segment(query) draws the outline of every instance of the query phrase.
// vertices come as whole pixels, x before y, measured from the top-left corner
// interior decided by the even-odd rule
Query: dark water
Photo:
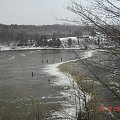
[[[27,51],[6,51],[0,52],[0,120],[42,120],[46,119],[50,120],[59,119],[59,115],[52,114],[58,111],[60,112],[64,106],[63,107],[61,103],[67,103],[67,98],[59,93],[63,92],[64,86],[53,86],[51,80],[49,83],[48,79],[57,80],[57,76],[51,76],[43,71],[43,67],[44,68],[46,64],[52,64],[61,62],[75,59],[75,54],[70,50],[38,50],[32,51],[25,50]],[[78,53],[82,55],[83,51],[77,51]],[[32,77],[32,73],[33,71],[33,75]],[[67,118],[62,118],[65,119]]]

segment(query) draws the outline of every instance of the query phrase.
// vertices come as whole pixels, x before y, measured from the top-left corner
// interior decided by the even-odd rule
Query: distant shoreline
[[[1,49],[0,51],[14,51],[27,50],[83,50],[85,49],[75,48],[20,48],[16,49]]]

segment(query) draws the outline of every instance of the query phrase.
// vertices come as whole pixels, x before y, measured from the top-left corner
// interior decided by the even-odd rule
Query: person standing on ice
[[[48,80],[49,84],[50,82],[50,77]]]
[[[32,78],[33,76],[33,71],[32,73]]]

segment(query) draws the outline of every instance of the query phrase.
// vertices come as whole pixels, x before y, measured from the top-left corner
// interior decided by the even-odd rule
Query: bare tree
[[[76,22],[78,24],[84,24],[88,26],[88,27],[97,31],[107,36],[108,36],[109,40],[115,41],[116,42],[120,44],[120,27],[119,29],[120,23],[120,0],[91,0],[83,0],[86,2],[84,2],[81,0],[78,2],[74,1],[76,0],[71,0],[71,5],[67,7],[68,9],[69,10],[76,14],[79,17],[76,19],[72,20],[72,22]],[[91,70],[91,72],[98,81],[100,82],[111,91],[119,98],[120,98],[120,97],[117,93],[110,89],[110,87],[102,82]],[[119,61],[120,59],[120,57],[114,52],[110,50],[109,53],[110,51],[111,57],[112,55],[115,59],[116,56]],[[87,68],[89,70],[90,70],[87,64],[83,63]],[[113,60],[114,62],[114,59]]]
[[[71,0],[71,5],[67,7],[68,10],[76,14],[77,18],[76,18],[72,20],[68,20],[66,21],[73,22],[74,22],[80,25],[82,24],[88,26],[89,29],[93,30],[97,33],[98,32],[106,36],[107,36],[108,40],[111,40],[119,44],[120,44],[120,0],[78,0],[80,1],[75,0]],[[120,70],[120,66],[117,61],[120,61],[120,57],[119,54],[117,54],[115,49],[110,50],[106,50],[108,51],[103,54],[106,54],[108,58],[109,55],[111,61],[108,62],[109,58],[106,59],[106,61],[104,57],[101,63],[100,60],[102,59],[100,59],[97,61],[91,60],[93,61],[82,61],[77,53],[73,50],[73,51],[81,62],[85,67],[92,75],[95,79],[101,83],[103,87],[104,87],[114,95],[118,98],[118,102],[120,99],[120,93],[116,92],[118,91],[120,86],[118,86],[111,84],[107,83],[100,78],[96,73],[96,69],[94,72],[90,67],[95,65],[98,70],[100,66],[101,67],[100,69],[101,71],[99,72],[104,72],[104,69],[109,69],[110,74],[115,73],[113,72],[118,71]],[[84,102],[84,106],[86,114],[84,119],[87,120],[97,119],[96,116],[95,110],[96,108],[95,99],[93,99],[93,103],[92,104],[86,103],[86,96],[87,95],[83,94]],[[114,74],[114,80],[111,76],[110,81],[119,81],[119,77]],[[78,115],[78,120],[82,120],[81,109]],[[93,114],[90,113],[91,109],[88,107],[92,106],[92,108]],[[112,66],[108,66],[111,64],[110,63],[115,64]],[[85,86],[82,87],[85,88]],[[109,63],[109,64],[105,64],[108,63]],[[111,86],[113,85],[114,87]]]
[[[108,36],[109,36],[110,39],[115,41],[119,43],[120,43],[120,28],[119,30],[120,22],[120,1],[118,0],[87,0],[83,0],[85,1],[80,0],[80,2],[76,2],[75,0],[71,0],[72,4],[66,8],[68,9],[68,10],[74,12],[78,17],[75,19],[71,21],[78,23],[76,24],[84,24],[88,26],[93,29],[93,28],[97,31]]]

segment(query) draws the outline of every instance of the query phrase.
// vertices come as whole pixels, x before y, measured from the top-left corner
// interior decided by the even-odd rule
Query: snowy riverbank
[[[44,71],[51,76],[56,76],[56,80],[52,83],[55,85],[60,86],[64,86],[64,90],[61,93],[63,96],[67,98],[67,102],[62,104],[63,108],[62,111],[56,112],[58,113],[53,113],[54,116],[55,114],[59,116],[60,117],[65,117],[72,118],[76,119],[76,112],[75,93],[78,91],[74,91],[74,88],[72,82],[73,84],[73,80],[71,76],[72,75],[65,74],[60,71],[58,67],[59,66],[62,64],[70,62],[74,62],[75,61],[79,59],[76,59],[76,60],[72,60],[64,62],[59,63],[51,64],[45,66]],[[84,58],[93,57],[91,56],[95,53],[93,52],[97,52],[95,50],[91,50],[89,51],[85,51],[83,57],[80,59],[86,59]],[[78,84],[74,82],[76,88],[78,88],[77,85]],[[78,110],[77,112],[79,112],[79,107]],[[81,92],[80,89],[79,91]],[[89,95],[88,98],[90,97]],[[82,103],[82,100],[81,101]]]
[[[0,45],[0,51],[7,51],[7,50],[44,50],[44,49],[51,50],[51,49],[60,49],[61,50],[61,49],[76,49],[77,50],[78,49],[78,50],[80,49],[83,50],[83,48],[80,48],[80,47],[64,47],[65,48],[61,47],[61,48],[54,48],[54,47],[33,47],[31,46],[31,47],[28,47],[28,46],[21,46],[21,47],[17,47],[17,46],[14,47],[14,46]],[[95,47],[93,47],[93,49],[95,49]],[[92,48],[92,47],[91,47]]]
[[[6,46],[0,45],[0,51],[6,51],[19,50],[86,50],[84,48],[80,47],[63,47],[65,48],[61,47],[60,48],[50,47],[18,47]],[[89,52],[91,50],[99,49],[103,49],[95,46],[90,46],[92,47],[88,48]],[[115,46],[111,47],[107,46],[109,47],[104,47],[102,48],[104,49],[106,49],[109,48],[107,49],[112,48],[116,48],[114,47]],[[119,47],[118,46],[118,48],[119,48]]]

